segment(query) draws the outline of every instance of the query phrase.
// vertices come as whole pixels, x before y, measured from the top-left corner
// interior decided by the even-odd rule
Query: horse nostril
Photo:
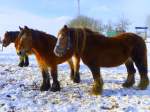
[[[54,49],[54,52],[56,56],[61,57],[65,54],[65,50],[61,48],[61,47],[57,45]]]

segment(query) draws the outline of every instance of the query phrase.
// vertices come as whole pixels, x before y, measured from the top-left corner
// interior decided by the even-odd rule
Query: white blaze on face
[[[23,34],[21,37],[22,40],[27,38],[26,34]]]
[[[64,54],[66,50],[66,45],[67,47],[66,43],[67,44],[66,42],[67,38],[65,38],[62,34],[58,34],[57,38],[57,42],[54,49],[54,52],[57,56],[62,57]]]
[[[61,34],[59,34],[58,37],[57,44],[56,45],[60,47],[62,49],[66,49],[67,45],[67,38]]]
[[[58,34],[57,39],[56,47],[57,46],[61,46],[60,39],[61,41],[61,34]]]
[[[32,36],[28,35],[25,33],[20,37],[20,47],[19,47],[21,52],[26,52],[31,50],[32,44]]]

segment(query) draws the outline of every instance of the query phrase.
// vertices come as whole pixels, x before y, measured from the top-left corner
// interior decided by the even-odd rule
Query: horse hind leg
[[[138,86],[138,88],[142,90],[146,89],[149,84],[148,71],[147,63],[147,59],[146,46],[145,47],[141,46],[137,46],[139,47],[134,51],[133,56],[133,61],[134,61],[137,68],[139,72],[140,76],[140,82]]]
[[[146,89],[149,84],[149,81],[147,73],[148,73],[147,66],[147,59],[142,58],[144,59],[140,58],[135,58],[134,61],[135,59],[135,63],[138,69],[140,76],[140,82],[138,86],[138,88],[142,90]]]
[[[135,74],[136,70],[135,70],[133,62],[131,58],[129,58],[125,63],[125,65],[127,69],[128,74],[127,79],[125,82],[124,84],[123,82],[123,87],[129,88],[129,87],[133,86],[133,85],[135,82]]]

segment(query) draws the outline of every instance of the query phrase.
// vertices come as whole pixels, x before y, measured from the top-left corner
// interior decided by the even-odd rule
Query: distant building
[[[135,27],[136,33],[137,34],[140,36],[142,36],[144,40],[147,40],[147,33],[148,27]]]
[[[106,32],[106,34],[108,37],[112,37],[124,32],[127,32],[124,30],[116,30],[112,31]]]
[[[0,38],[0,43],[2,43],[1,36]]]

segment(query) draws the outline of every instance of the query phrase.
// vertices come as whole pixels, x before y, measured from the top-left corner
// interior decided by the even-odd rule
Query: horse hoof
[[[40,88],[40,91],[48,91],[50,89],[50,85],[43,86],[43,84]]]
[[[24,66],[25,67],[29,66],[29,63],[25,63]]]
[[[53,92],[60,91],[60,86],[59,82],[56,82],[52,84],[51,91]]]
[[[134,82],[129,82],[131,83],[128,82],[126,82],[122,84],[123,87],[128,88],[129,88],[133,86]]]
[[[92,91],[91,94],[94,95],[101,95],[103,90],[103,84],[99,85],[93,85]]]
[[[80,83],[80,80],[78,79],[73,79],[73,82],[76,83]]]
[[[49,89],[50,88],[45,88],[41,87],[40,90],[41,91],[48,91]]]
[[[72,80],[74,80],[74,76],[71,75],[70,78]]]
[[[60,88],[51,88],[51,91],[54,92],[60,91]]]
[[[18,64],[19,67],[23,67],[23,64]]]
[[[140,90],[144,90],[147,89],[148,84],[149,86],[149,81],[144,81],[140,82],[140,84],[138,86],[138,87]]]
[[[102,94],[102,89],[97,89],[99,88],[95,89],[97,88],[92,88],[92,90],[90,94],[93,95],[97,95],[95,96],[100,95]]]
[[[73,82],[76,83],[80,83],[80,77],[78,73],[75,77],[74,75]]]

